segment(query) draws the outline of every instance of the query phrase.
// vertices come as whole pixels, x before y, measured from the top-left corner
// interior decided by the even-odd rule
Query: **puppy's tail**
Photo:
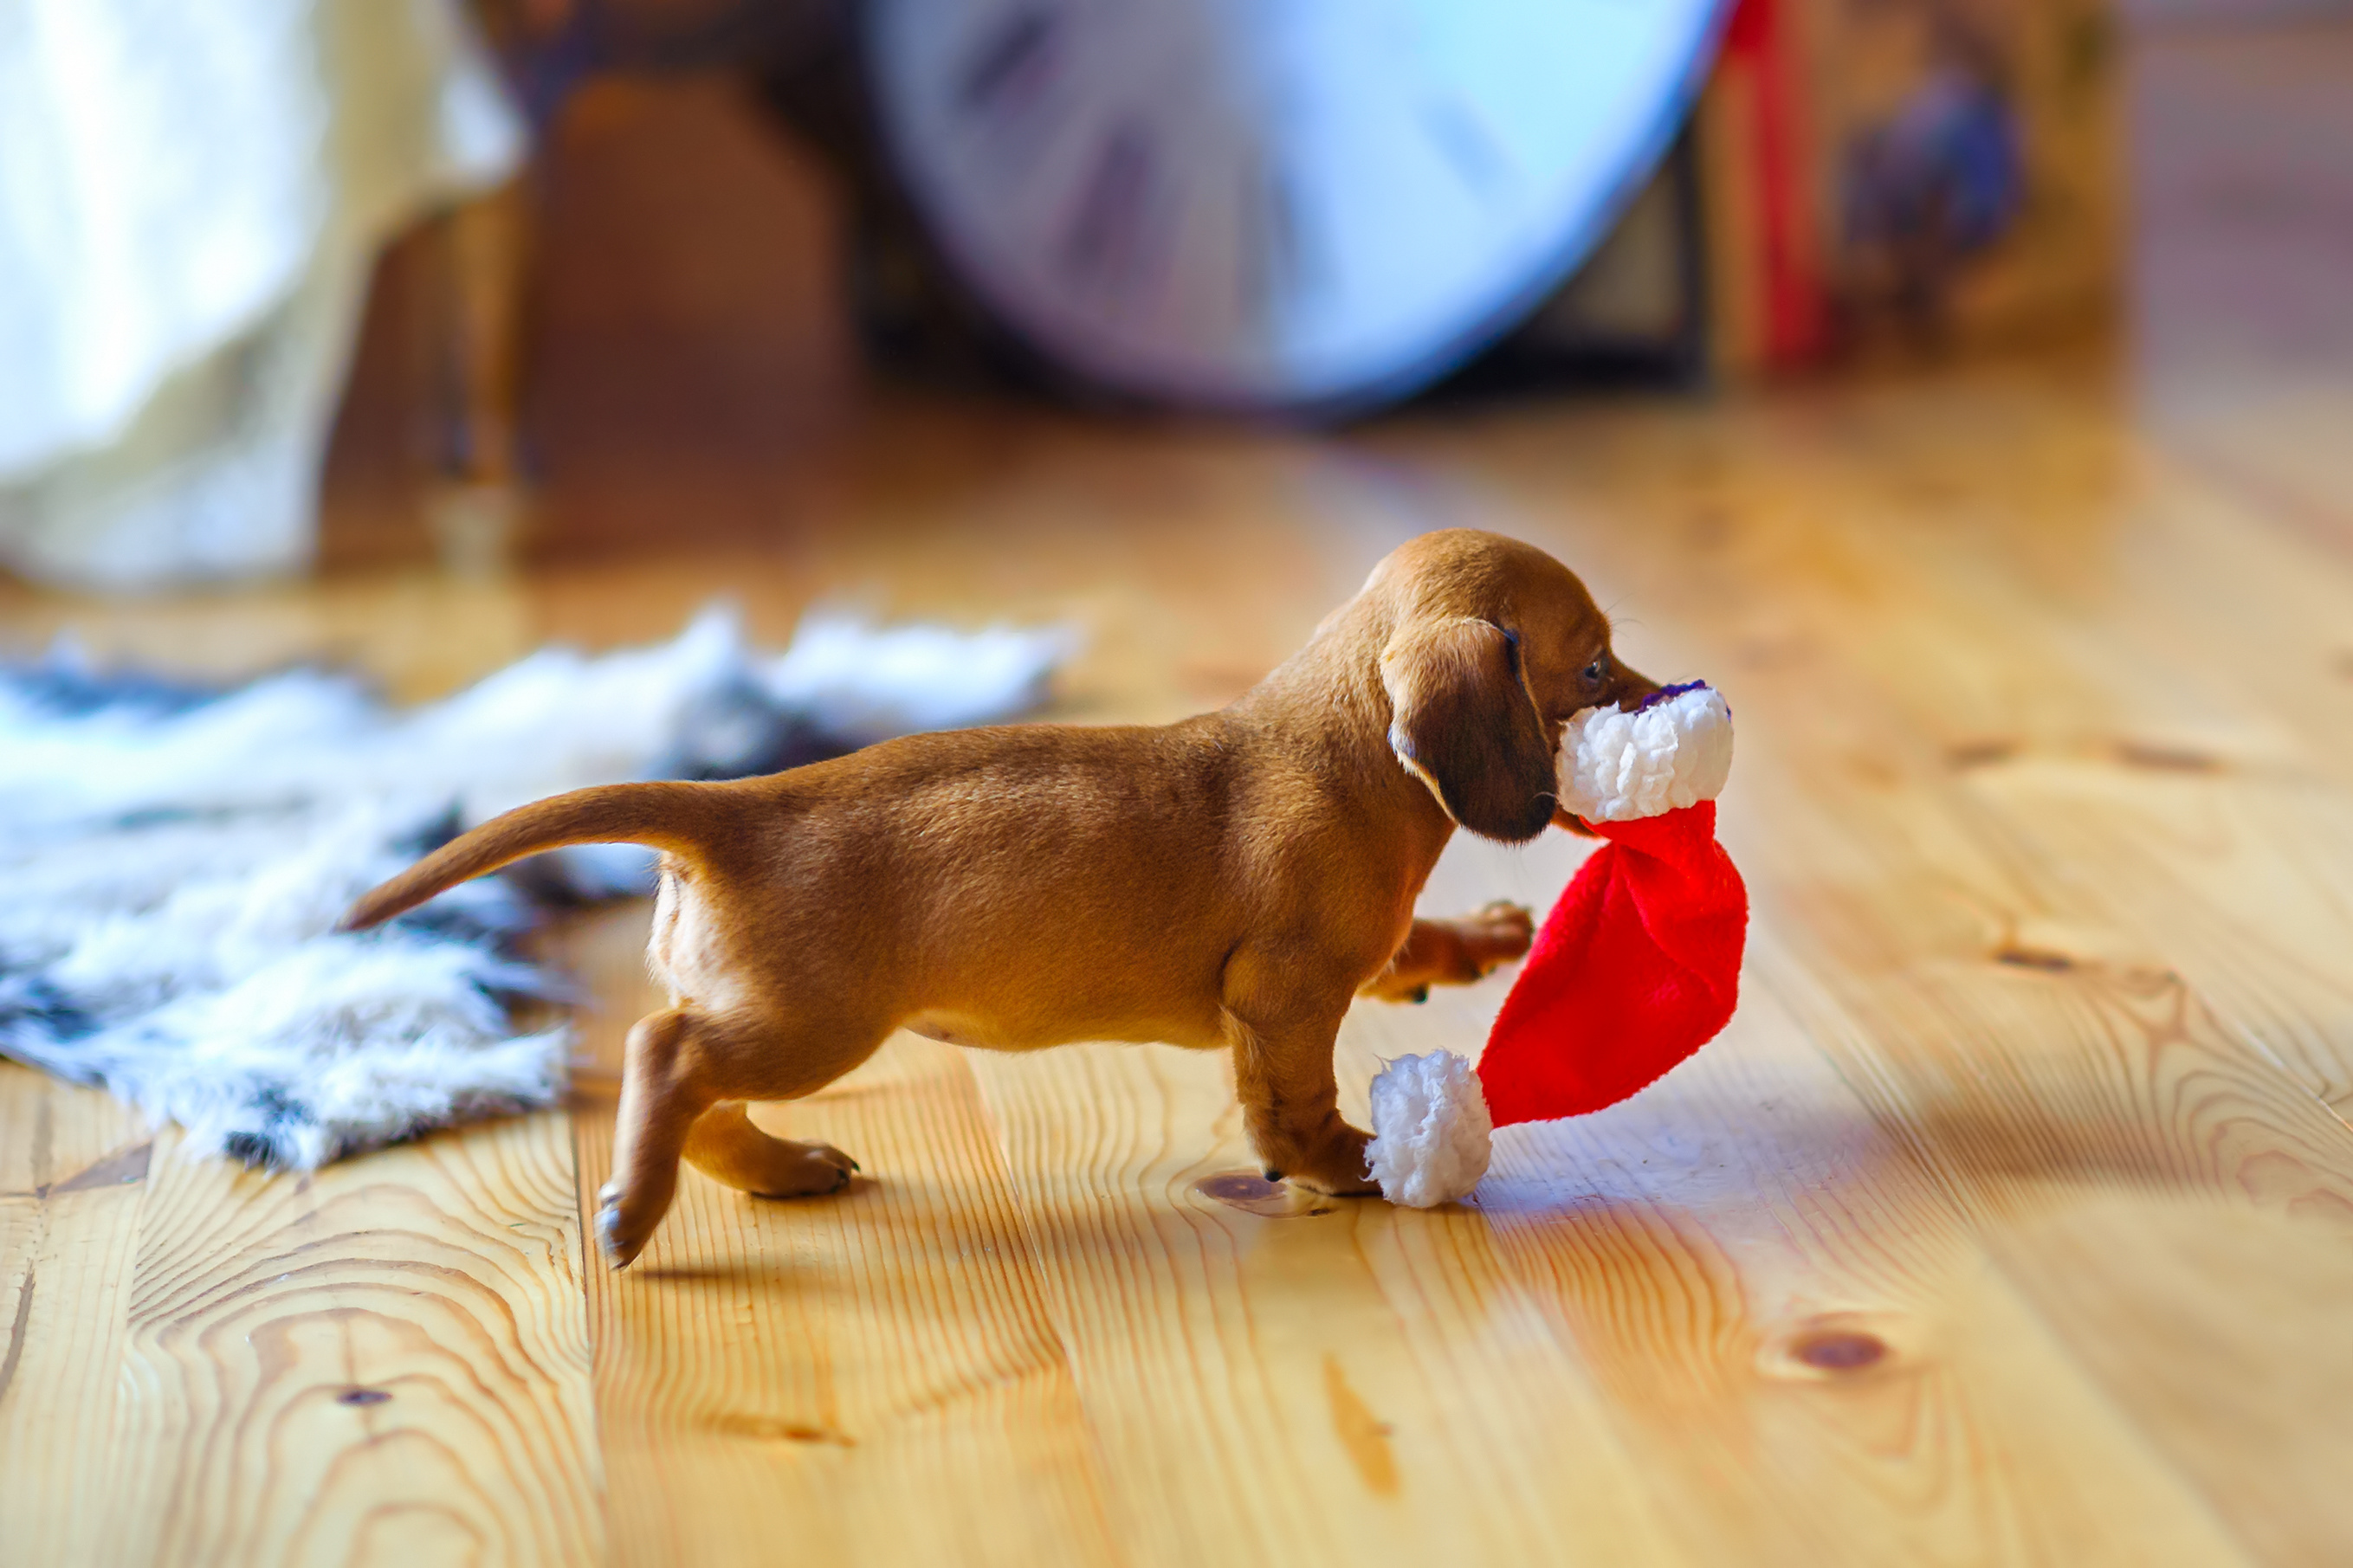
[[[723,812],[723,786],[692,783],[638,783],[582,788],[511,810],[448,842],[406,870],[359,898],[335,928],[345,932],[364,930],[417,906],[449,888],[538,852],[574,844],[629,842],[699,858]]]

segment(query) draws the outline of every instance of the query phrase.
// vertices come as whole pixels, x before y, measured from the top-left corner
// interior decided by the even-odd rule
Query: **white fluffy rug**
[[[549,900],[616,895],[646,885],[650,858],[629,846],[563,850],[464,887],[374,932],[338,935],[331,927],[353,897],[454,833],[517,804],[578,785],[649,777],[716,777],[772,771],[905,731],[994,721],[1032,706],[1071,644],[1063,631],[875,629],[847,619],[810,619],[781,657],[747,649],[731,615],[708,612],[672,644],[592,658],[548,648],[436,705],[394,710],[350,678],[305,668],[220,692],[91,668],[68,653],[0,673],[0,1052],[75,1080],[98,1084],[188,1131],[190,1151],[301,1169],[453,1121],[552,1103],[562,1090],[569,1042],[565,1028],[517,1035],[512,1005],[560,993],[560,979],[518,958],[512,944]]]

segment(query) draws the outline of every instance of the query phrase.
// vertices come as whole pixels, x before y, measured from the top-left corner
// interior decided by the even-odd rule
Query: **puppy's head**
[[[1391,554],[1376,570],[1366,590],[1388,601],[1393,628],[1380,657],[1381,681],[1391,704],[1390,744],[1401,762],[1426,784],[1454,822],[1484,837],[1514,843],[1534,837],[1551,821],[1556,808],[1557,748],[1567,719],[1586,708],[1639,702],[1658,686],[1618,661],[1610,647],[1610,626],[1576,575],[1541,551],[1502,536],[1465,530],[1422,535]]]

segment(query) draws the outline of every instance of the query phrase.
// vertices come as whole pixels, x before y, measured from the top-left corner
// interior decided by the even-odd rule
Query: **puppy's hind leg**
[[[718,1097],[709,1089],[700,1039],[724,1027],[710,1016],[673,1008],[641,1018],[628,1036],[613,1152],[612,1176],[600,1191],[595,1226],[597,1240],[612,1267],[621,1268],[637,1258],[675,1196],[678,1163],[691,1126]]]
[[[870,1056],[887,1033],[887,1026],[844,1027],[839,1019],[792,1024],[675,1008],[640,1019],[628,1037],[614,1149],[613,1178],[601,1192],[595,1230],[611,1265],[623,1268],[639,1254],[674,1199],[680,1159],[686,1156],[727,1184],[774,1195],[799,1195],[839,1188],[855,1164],[835,1149],[772,1139],[750,1123],[742,1100],[797,1098],[820,1088]]]
[[[684,1158],[706,1174],[725,1184],[762,1197],[783,1198],[828,1194],[842,1189],[860,1168],[856,1161],[830,1144],[800,1142],[773,1136],[752,1122],[744,1100],[725,1100],[714,1105],[691,1124],[683,1150]]]

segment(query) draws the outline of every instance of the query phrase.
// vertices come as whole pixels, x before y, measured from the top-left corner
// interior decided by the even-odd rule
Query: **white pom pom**
[[[1562,803],[1570,813],[1588,821],[1626,821],[1655,816],[1717,796],[1728,775],[1734,741],[1730,712],[1720,693],[1704,684],[1694,684],[1630,714],[1612,708],[1588,709],[1572,718],[1564,735],[1560,765]]]
[[[1370,1094],[1374,1138],[1367,1150],[1368,1170],[1391,1203],[1423,1209],[1464,1198],[1475,1188],[1489,1164],[1493,1123],[1478,1077],[1468,1061],[1447,1051],[1436,1051],[1424,1056],[1407,1056],[1389,1063],[1372,1083]]]

